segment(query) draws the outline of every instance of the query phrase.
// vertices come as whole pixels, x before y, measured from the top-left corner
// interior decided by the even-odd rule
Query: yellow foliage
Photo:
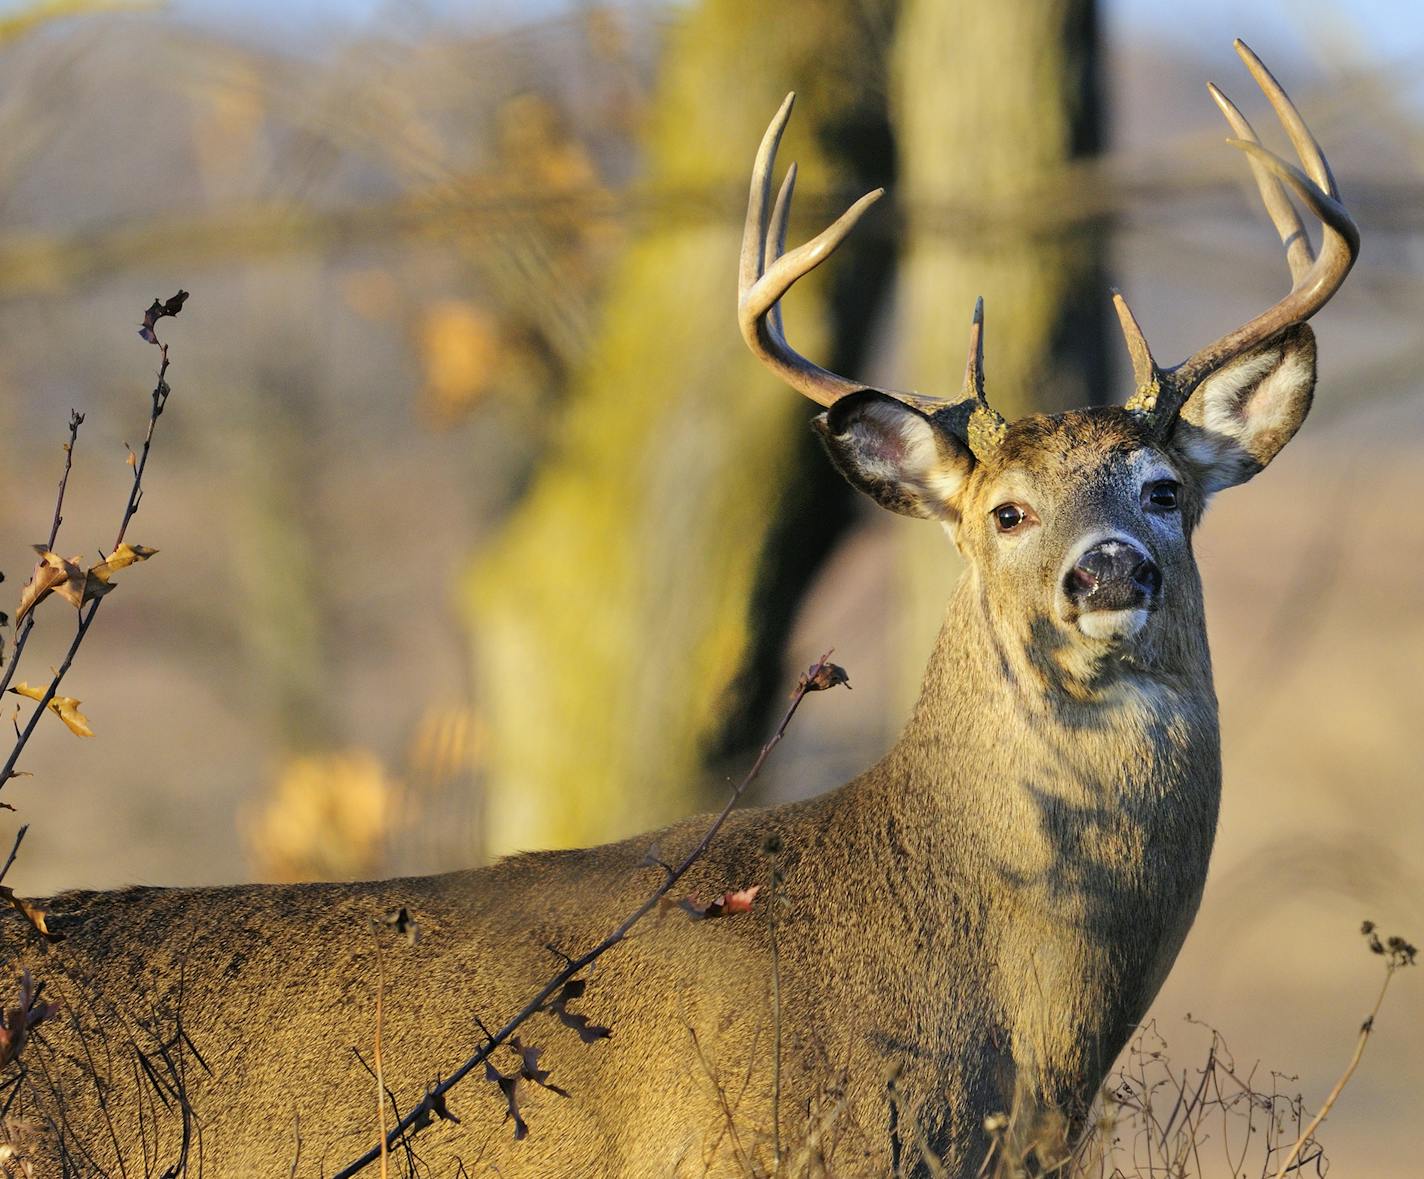
[[[497,323],[489,312],[468,301],[451,299],[434,302],[423,311],[418,329],[418,347],[424,374],[423,400],[429,412],[439,421],[451,421],[463,414],[489,390],[500,361],[500,331]]]
[[[94,735],[86,716],[78,710],[82,701],[72,697],[56,695],[49,699],[46,706],[48,710],[55,714],[76,735],[82,737],[90,737]],[[38,701],[44,700],[47,689],[33,686],[23,681],[9,688],[9,692]]]
[[[378,875],[383,866],[386,832],[393,817],[395,788],[377,758],[365,750],[291,757],[279,773],[266,800],[243,826],[252,864],[262,878],[284,882],[363,878]]]

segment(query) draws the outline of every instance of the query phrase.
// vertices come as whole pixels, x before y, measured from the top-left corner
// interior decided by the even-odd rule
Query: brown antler
[[[778,302],[796,281],[822,263],[845,239],[861,216],[885,191],[879,188],[858,199],[839,219],[813,239],[787,253],[783,252],[791,201],[796,179],[796,164],[790,165],[768,218],[775,154],[790,116],[795,94],[786,97],[763,137],[755,159],[740,257],[738,319],[743,337],[753,353],[796,390],[826,407],[848,394],[873,388],[928,413],[955,404],[954,399],[870,386],[850,380],[816,365],[793,349],[785,338]],[[966,377],[965,397],[976,401],[973,417],[985,427],[974,435],[981,449],[991,445],[1002,432],[1003,422],[984,400],[982,377],[982,349],[979,344],[982,321],[982,300],[975,314],[970,354],[974,378]]]
[[[1264,149],[1244,115],[1214,84],[1208,89],[1236,135],[1226,142],[1246,152],[1264,205],[1285,247],[1293,282],[1290,293],[1270,308],[1172,368],[1163,370],[1156,364],[1142,332],[1125,300],[1115,291],[1114,301],[1132,361],[1137,390],[1127,407],[1149,413],[1163,430],[1169,430],[1186,400],[1201,381],[1224,362],[1315,314],[1338,290],[1359,254],[1359,232],[1343,204],[1324,154],[1287,94],[1260,59],[1238,38],[1234,48],[1266,96],[1285,129],[1305,172]],[[1317,257],[1282,182],[1290,186],[1323,225],[1321,250]]]

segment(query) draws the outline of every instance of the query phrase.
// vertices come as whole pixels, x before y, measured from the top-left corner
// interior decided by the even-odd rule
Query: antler
[[[1321,148],[1283,88],[1251,49],[1238,38],[1233,45],[1280,119],[1305,171],[1265,150],[1242,112],[1212,83],[1208,89],[1236,135],[1226,142],[1246,153],[1264,205],[1284,245],[1293,282],[1290,292],[1272,307],[1196,353],[1175,367],[1162,370],[1155,362],[1143,334],[1124,298],[1114,291],[1114,301],[1132,362],[1137,389],[1127,408],[1148,412],[1162,429],[1170,429],[1181,408],[1198,384],[1220,365],[1292,325],[1308,320],[1336,293],[1351,268],[1359,252],[1359,231],[1341,202],[1336,183]],[[1301,221],[1283,187],[1287,184],[1323,225],[1320,254],[1315,255]]]
[[[740,257],[738,318],[742,335],[752,352],[791,386],[820,405],[829,406],[844,396],[871,388],[930,414],[955,404],[953,399],[860,384],[820,367],[791,348],[785,337],[778,303],[795,282],[825,261],[847,236],[863,214],[885,191],[879,188],[861,197],[839,219],[809,242],[783,253],[791,201],[797,173],[794,162],[788,169],[768,219],[775,156],[796,96],[788,95],[765,132],[755,158]],[[991,446],[1002,432],[1003,420],[986,405],[982,380],[982,299],[975,312],[964,397],[975,402],[971,419],[980,424],[970,448]]]

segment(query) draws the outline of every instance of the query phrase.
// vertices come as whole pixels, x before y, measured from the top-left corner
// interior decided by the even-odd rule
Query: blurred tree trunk
[[[490,852],[608,839],[680,814],[704,801],[704,759],[743,744],[764,709],[798,593],[847,521],[847,496],[809,440],[810,405],[761,370],[740,342],[733,319],[739,212],[756,143],[788,87],[803,96],[781,155],[801,161],[803,195],[823,191],[827,175],[849,183],[886,181],[890,155],[885,116],[889,0],[707,0],[671,35],[646,140],[648,188],[688,199],[638,232],[610,286],[599,337],[572,385],[558,440],[499,539],[478,557],[465,591],[476,640],[478,703],[490,726],[486,831]],[[789,301],[788,332],[804,350],[854,372],[889,270],[884,251],[865,248],[872,232],[838,257],[832,295],[817,275]],[[793,238],[822,228],[832,203],[809,196],[793,224]],[[714,208],[689,213],[689,203],[724,193]]]
[[[1034,411],[1051,412],[1101,401],[1107,393],[1106,337],[1109,305],[1100,228],[1057,223],[1053,180],[1078,157],[1095,154],[1102,144],[1095,0],[996,0],[992,3],[904,0],[898,19],[892,72],[893,114],[900,168],[899,193],[905,212],[898,318],[905,387],[953,393],[961,383],[974,298],[984,295],[987,389],[990,401],[1009,419]],[[909,521],[903,530],[899,651],[903,651],[902,697],[889,705],[902,715],[912,702],[959,563],[956,555]]]

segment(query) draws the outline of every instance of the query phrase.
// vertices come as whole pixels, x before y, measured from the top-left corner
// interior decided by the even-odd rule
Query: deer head
[[[1005,627],[1046,618],[1060,641],[1102,654],[1148,640],[1157,614],[1170,616],[1175,599],[1200,596],[1188,540],[1210,496],[1263,470],[1295,433],[1309,411],[1315,378],[1314,336],[1305,322],[1337,291],[1357,256],[1359,238],[1321,150],[1283,89],[1251,50],[1237,40],[1236,49],[1284,125],[1304,170],[1264,150],[1241,112],[1213,85],[1210,91],[1234,132],[1230,143],[1247,154],[1261,197],[1285,247],[1294,285],[1277,304],[1173,367],[1159,367],[1124,299],[1113,295],[1136,377],[1136,391],[1123,407],[1100,407],[1006,423],[988,404],[984,387],[982,299],[974,310],[963,390],[957,399],[865,386],[820,368],[787,345],[778,302],[795,281],[825,260],[884,190],[868,193],[810,243],[782,252],[796,169],[792,164],[768,218],[774,157],[795,96],[789,95],[766,132],[756,159],[740,261],[739,323],[749,347],[769,368],[827,410],[814,421],[834,463],[850,482],[893,511],[940,521],[985,587],[985,608]],[[1322,223],[1322,244],[1317,256],[1286,191],[1287,186]]]

